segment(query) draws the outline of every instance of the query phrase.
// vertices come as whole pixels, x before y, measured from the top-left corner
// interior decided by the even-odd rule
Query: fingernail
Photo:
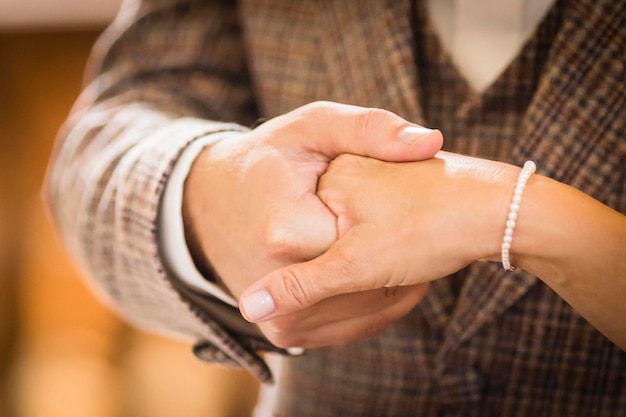
[[[252,321],[256,321],[265,317],[274,312],[275,308],[274,302],[270,294],[265,290],[259,290],[242,298],[242,308],[247,316]]]
[[[423,138],[431,134],[434,130],[428,128],[417,126],[408,126],[401,131],[398,137],[401,141],[410,144],[414,144]]]
[[[304,348],[300,347],[291,347],[286,349],[287,353],[293,356],[300,356],[304,354],[305,350]]]

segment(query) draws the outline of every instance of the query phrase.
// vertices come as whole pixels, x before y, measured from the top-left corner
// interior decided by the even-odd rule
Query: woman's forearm
[[[574,188],[542,176],[534,175],[525,190],[511,249],[512,263],[534,274],[561,296],[593,325],[622,348],[626,350],[626,217]]]

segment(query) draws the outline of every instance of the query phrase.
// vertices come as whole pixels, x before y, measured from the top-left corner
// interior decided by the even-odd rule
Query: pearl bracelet
[[[537,167],[533,161],[526,161],[519,175],[510,206],[505,229],[504,236],[501,248],[501,252],[502,264],[505,270],[512,271],[516,269],[516,267],[510,264],[510,259],[509,252],[513,238],[513,232],[516,225],[516,222],[522,199],[522,195],[528,180],[535,171]]]

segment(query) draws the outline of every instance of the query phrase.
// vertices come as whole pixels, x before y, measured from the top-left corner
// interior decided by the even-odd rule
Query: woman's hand
[[[440,152],[436,158],[418,163],[387,163],[371,158],[343,155],[334,160],[318,184],[318,195],[337,218],[338,240],[326,253],[311,261],[286,267],[272,273],[246,291],[242,308],[244,315],[251,320],[269,321],[261,323],[265,333],[277,335],[272,341],[281,345],[318,346],[336,343],[339,336],[350,335],[349,341],[368,336],[403,315],[421,299],[429,281],[451,274],[476,259],[497,258],[503,225],[507,213],[508,201],[519,169],[513,166]],[[402,294],[411,290],[397,314],[362,315],[357,302],[334,305],[332,310],[317,317],[332,301],[374,291]],[[324,321],[340,314],[352,319],[325,326],[326,331],[305,335],[300,322],[305,316],[322,328]]]
[[[519,169],[510,165],[440,151],[436,158],[420,163],[389,164],[377,160],[346,155],[335,160],[320,181],[318,193],[321,199],[337,215],[339,242],[331,249],[338,252],[344,246],[346,256],[340,257],[352,264],[364,264],[368,270],[375,270],[382,280],[376,280],[375,286],[393,287],[426,282],[454,273],[473,261],[481,259],[499,259],[501,237],[510,197]]]

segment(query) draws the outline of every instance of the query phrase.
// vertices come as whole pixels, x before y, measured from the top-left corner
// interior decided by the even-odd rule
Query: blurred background
[[[99,303],[82,281],[51,228],[40,200],[40,189],[47,161],[57,130],[66,117],[81,88],[82,72],[90,49],[99,34],[116,13],[120,0],[0,0],[0,417],[169,417],[177,415],[188,417],[249,416],[259,387],[246,372],[229,370],[195,360],[188,345],[140,332],[125,325]]]

